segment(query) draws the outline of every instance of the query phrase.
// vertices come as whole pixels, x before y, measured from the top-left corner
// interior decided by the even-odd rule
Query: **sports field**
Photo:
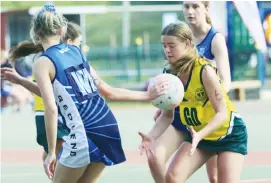
[[[10,109],[1,114],[1,183],[47,183],[51,182],[47,178],[43,170],[41,158],[42,149],[36,144],[35,137],[35,129],[34,114],[28,106],[19,113],[11,113]],[[113,111],[118,119],[124,147],[126,152],[127,162],[116,166],[107,168],[98,183],[149,183],[153,182],[147,166],[145,157],[139,155],[137,148],[141,142],[137,132],[139,131],[148,132],[154,123],[152,119],[154,113],[156,109],[150,105],[143,105],[137,104],[136,107],[119,105],[113,105]],[[247,124],[249,137],[249,153],[246,157],[242,178],[242,183],[271,183],[271,135],[270,131],[271,127],[271,101],[255,101],[245,102],[235,102],[236,106]],[[189,183],[201,183],[208,182],[207,177],[204,166],[187,181]]]

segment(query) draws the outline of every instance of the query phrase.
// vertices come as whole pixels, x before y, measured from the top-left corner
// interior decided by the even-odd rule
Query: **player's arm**
[[[39,96],[41,96],[38,85],[34,82],[30,81],[30,80],[19,75],[15,70],[16,69],[8,68],[1,68],[1,75],[3,78],[4,79],[16,84],[18,84],[22,86],[31,92]]]
[[[226,102],[221,85],[219,81],[219,79],[214,69],[209,66],[205,66],[203,70],[202,77],[203,84],[208,97],[215,111],[215,115],[211,121],[202,129],[198,132],[202,138],[204,138],[214,131],[218,129],[224,123],[227,118],[227,114],[228,115]]]
[[[146,92],[140,91],[132,91],[127,89],[121,88],[116,88],[111,86],[105,82],[100,78],[99,77],[94,69],[90,66],[90,69],[92,77],[95,79],[97,86],[97,87],[103,96],[110,100],[119,101],[149,101],[154,99],[163,94],[164,94],[164,90],[162,86],[162,85],[166,84],[162,82],[160,84],[156,85],[156,87]]]
[[[56,144],[57,132],[57,122],[58,112],[57,107],[55,101],[53,90],[51,82],[55,75],[55,68],[52,62],[46,57],[41,57],[35,62],[34,67],[34,75],[37,83],[40,89],[41,95],[42,96],[45,108],[45,112],[44,116],[45,116],[47,140],[48,140],[48,150],[50,155],[54,155],[55,153]]]
[[[150,132],[149,132],[148,136],[155,140],[164,133],[164,132],[169,126],[172,122],[174,118],[174,109],[172,110],[162,110],[162,112],[160,116],[158,117],[154,126]]]
[[[29,80],[26,78],[22,78],[22,81],[21,79],[19,84],[31,92],[41,97],[41,93],[39,88],[37,84],[37,83],[34,82]]]
[[[230,90],[231,86],[231,80],[230,67],[229,63],[228,50],[226,44],[225,39],[223,35],[219,33],[217,33],[214,37],[212,42],[211,45],[211,51],[215,58],[217,68],[221,78],[222,79],[224,83],[224,87],[227,93]]]

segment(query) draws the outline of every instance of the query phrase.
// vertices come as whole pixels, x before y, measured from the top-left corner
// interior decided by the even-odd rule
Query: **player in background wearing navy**
[[[83,57],[81,52],[78,47],[65,44],[60,42],[62,36],[65,35],[65,31],[67,22],[63,16],[57,13],[55,7],[47,4],[33,19],[32,23],[31,36],[34,42],[41,43],[45,51],[38,60],[34,63],[34,73],[45,107],[45,113],[46,129],[48,144],[48,155],[44,163],[45,170],[49,178],[53,178],[53,183],[80,183],[95,182],[106,165],[113,165],[125,161],[125,157],[122,149],[120,136],[116,120],[105,101],[101,96],[97,87],[102,87],[106,89],[107,85],[95,75],[90,67]],[[139,92],[113,88],[114,91],[104,91],[113,98],[127,100],[150,101],[164,93],[168,83],[162,79],[156,85],[146,92]],[[63,117],[64,125],[70,130],[70,134],[64,138],[63,149],[59,156],[59,160],[55,167],[56,158],[55,151],[58,111]]]
[[[230,89],[230,83],[231,83],[229,62],[228,57],[228,53],[226,45],[224,36],[216,31],[212,26],[210,18],[208,14],[209,6],[209,1],[184,1],[183,6],[183,10],[185,19],[191,29],[193,33],[193,41],[195,44],[199,54],[210,60],[210,62],[216,66],[220,75],[220,76],[224,83],[224,87],[227,93]],[[174,119],[171,126],[155,141],[154,150],[154,156],[148,159],[148,163],[153,177],[156,183],[164,183],[163,177],[165,176],[166,163],[170,157],[177,149],[183,141],[187,133],[189,133],[184,125],[181,123],[180,118],[179,107],[177,107],[174,112]],[[212,183],[217,183],[217,156],[213,156],[206,164],[209,181]],[[154,117],[155,122],[161,114],[161,110],[158,110]],[[172,44],[170,47],[172,49],[176,49],[176,52],[180,52],[176,46]],[[163,72],[171,73],[169,69],[165,68]],[[169,54],[169,59],[175,55],[174,53]],[[170,141],[172,143],[167,143]]]

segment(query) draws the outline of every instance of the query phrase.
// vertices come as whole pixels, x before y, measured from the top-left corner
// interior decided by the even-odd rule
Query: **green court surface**
[[[35,129],[34,114],[28,106],[19,113],[12,113],[9,109],[1,115],[1,183],[49,183],[50,181],[46,176],[43,170],[41,158],[42,149],[36,144],[35,137]],[[138,104],[134,107],[130,105],[112,105],[113,112],[118,120],[123,144],[127,157],[127,162],[116,166],[107,168],[102,175],[98,182],[103,183],[151,183],[153,182],[144,156],[140,156],[137,150],[141,140],[138,135],[138,131],[148,132],[154,123],[152,119],[156,109],[150,105],[142,105]],[[242,183],[271,183],[271,135],[270,131],[271,127],[271,101],[256,101],[234,102],[237,108],[243,117],[248,129],[249,139],[249,154],[246,158],[242,175]],[[194,174],[187,182],[190,183],[203,183],[208,182],[206,171],[204,166]]]

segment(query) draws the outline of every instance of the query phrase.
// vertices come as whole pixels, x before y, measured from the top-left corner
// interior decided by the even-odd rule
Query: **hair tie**
[[[55,16],[56,14],[56,10],[53,4],[45,4],[43,8],[40,13],[42,13],[46,11],[53,13]]]

